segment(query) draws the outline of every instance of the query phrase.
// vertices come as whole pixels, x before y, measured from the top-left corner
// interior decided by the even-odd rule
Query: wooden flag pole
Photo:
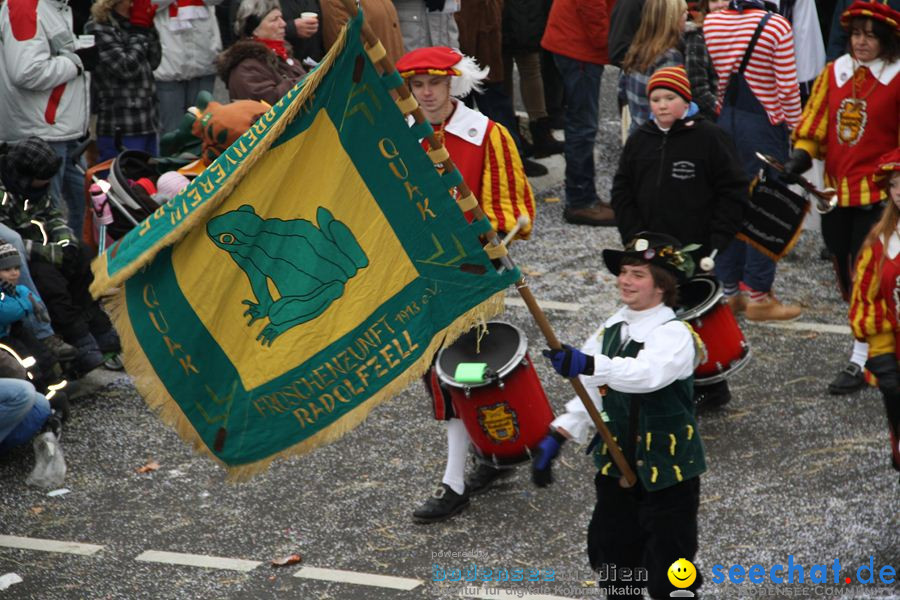
[[[568,379],[576,394],[580,398],[621,474],[620,483],[621,487],[632,487],[637,481],[635,473],[630,466],[579,378],[575,377]],[[515,287],[545,338],[550,349],[556,350],[562,347],[543,311],[532,294],[523,276],[516,282]],[[362,27],[362,35],[367,51],[372,56],[378,56],[377,64],[383,69],[385,75],[390,75],[396,71],[393,63],[386,54],[381,43],[368,24],[364,21]],[[471,212],[476,220],[487,218],[466,182],[463,179],[457,187],[461,199],[457,201],[462,210]],[[445,150],[440,140],[432,133],[425,137],[431,149],[429,154],[442,155],[440,162],[446,174],[456,172],[457,168]],[[402,85],[394,89],[400,98],[399,106],[415,104],[414,110],[403,112],[412,115],[417,125],[426,121],[425,115],[416,102],[407,86]],[[501,241],[496,231],[492,228],[483,235],[491,246],[501,246]],[[352,17],[358,12],[354,0],[342,0],[344,7]],[[513,260],[505,254],[499,259],[506,268],[515,268]]]

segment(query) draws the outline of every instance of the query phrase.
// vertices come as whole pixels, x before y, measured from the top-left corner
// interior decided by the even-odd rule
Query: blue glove
[[[545,487],[552,483],[552,461],[558,455],[562,445],[566,441],[566,437],[555,431],[552,430],[538,445],[533,451],[532,458],[532,479],[536,486],[541,487]]]
[[[561,375],[568,378],[576,377],[581,374],[593,374],[594,368],[594,357],[584,353],[564,343],[562,348],[557,350],[547,349],[543,350],[542,354],[550,360],[554,369]]]

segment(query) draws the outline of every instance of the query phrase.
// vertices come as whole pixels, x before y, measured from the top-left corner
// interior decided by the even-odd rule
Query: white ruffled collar
[[[620,309],[606,321],[603,328],[608,328],[615,324],[624,322],[628,327],[628,337],[640,343],[644,343],[651,332],[661,325],[676,318],[674,311],[669,307],[662,303],[654,307],[641,311],[636,311],[624,306]]]
[[[872,61],[866,62],[855,61],[849,54],[844,54],[833,63],[833,67],[836,81],[839,88],[851,80],[855,70],[861,66],[867,67],[873,75],[882,84],[887,86],[900,71],[900,60],[887,64],[880,58]]]

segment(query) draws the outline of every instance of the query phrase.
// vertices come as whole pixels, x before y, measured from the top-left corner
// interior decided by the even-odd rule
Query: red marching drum
[[[455,413],[463,422],[480,460],[498,467],[507,467],[530,460],[530,452],[545,436],[554,415],[527,352],[527,339],[519,328],[506,322],[493,321],[487,323],[488,333],[484,334],[481,328],[473,329],[439,352],[434,370],[442,385],[449,391]],[[487,363],[489,372],[483,383],[460,383],[453,378],[459,363]]]
[[[677,316],[690,324],[702,340],[706,348],[706,358],[694,370],[694,380],[696,384],[710,384],[722,381],[744,367],[750,359],[750,347],[743,334],[734,315],[724,299],[721,284],[715,277],[708,275],[700,275],[679,286],[679,307],[676,311]]]

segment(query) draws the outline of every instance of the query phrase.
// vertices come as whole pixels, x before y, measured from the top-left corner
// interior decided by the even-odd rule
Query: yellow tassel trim
[[[373,64],[377,64],[380,60],[387,56],[386,50],[380,40],[374,46],[370,47],[366,47],[365,50],[370,60]]]
[[[656,483],[658,476],[658,471],[657,467],[653,466],[655,467],[651,467],[651,477],[650,479],[651,483]]]
[[[687,427],[687,440],[691,440],[694,433],[694,428],[689,424],[685,427]]]
[[[470,194],[457,200],[457,203],[459,207],[463,212],[467,212],[472,210],[478,206],[478,201],[473,194]]]
[[[647,432],[646,437],[646,451],[650,451],[652,435],[652,432]]]
[[[502,258],[508,255],[508,252],[506,246],[501,244],[499,245],[487,244],[482,248],[491,260],[497,260]]]
[[[436,164],[441,164],[447,160],[450,156],[448,150],[443,146],[436,149],[429,150],[427,153],[432,162]],[[475,201],[475,205],[477,205],[477,201]],[[474,196],[472,196],[472,197],[474,201]]]
[[[675,435],[670,433],[669,435],[670,439],[670,453],[673,457],[675,455],[675,451],[677,440],[676,442],[676,437]]]
[[[601,470],[601,474],[606,475],[608,475],[610,469],[613,463],[611,462],[607,462]]]
[[[409,115],[418,108],[418,104],[414,96],[410,95],[409,97],[403,98],[398,99],[396,103],[398,107],[404,115]]]
[[[680,467],[677,465],[673,465],[673,469],[674,469],[677,481],[682,482],[683,478]]]
[[[221,462],[204,442],[180,407],[169,394],[137,340],[128,317],[127,302],[125,290],[121,288],[105,305],[110,313],[123,347],[122,356],[128,373],[132,378],[136,387],[150,409],[157,413],[160,419],[172,428],[199,453],[208,456],[227,469],[227,481],[232,482],[242,482],[267,469],[273,460],[305,454],[318,447],[336,440],[360,424],[372,410],[401,391],[412,382],[418,380],[431,366],[433,355],[443,346],[448,346],[460,336],[482,321],[500,313],[505,309],[505,290],[499,293],[459,317],[445,329],[437,333],[419,360],[393,381],[331,426],[303,441],[264,459],[248,464],[230,467]]]
[[[603,443],[601,451],[601,454],[607,454],[608,450],[608,445],[605,443]]]

